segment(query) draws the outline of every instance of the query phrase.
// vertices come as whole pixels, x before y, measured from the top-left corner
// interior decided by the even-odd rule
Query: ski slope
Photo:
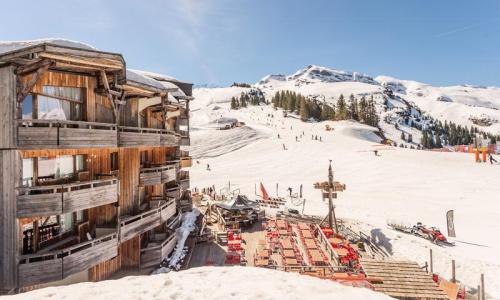
[[[469,286],[477,286],[481,273],[485,273],[489,296],[500,298],[500,241],[494,234],[500,230],[500,211],[498,202],[500,165],[476,164],[472,155],[460,153],[440,153],[399,148],[379,152],[380,156],[376,157],[373,152],[380,139],[375,133],[375,128],[348,121],[336,122],[304,123],[293,117],[284,118],[281,111],[276,111],[270,106],[251,107],[239,110],[229,110],[229,99],[240,91],[236,88],[224,88],[209,92],[214,96],[206,97],[203,90],[195,90],[194,110],[191,118],[196,125],[192,140],[195,151],[195,163],[191,170],[191,186],[201,188],[215,185],[217,192],[231,184],[232,189],[238,188],[247,195],[254,196],[255,184],[263,183],[270,194],[276,194],[276,183],[280,197],[287,195],[287,188],[292,186],[294,194],[303,184],[305,203],[305,213],[323,215],[327,212],[326,204],[321,200],[319,191],[313,188],[314,182],[327,180],[328,159],[332,160],[336,179],[347,185],[347,190],[339,195],[339,199],[335,201],[337,216],[349,220],[358,228],[371,235],[397,259],[411,259],[423,265],[428,259],[429,249],[433,249],[435,270],[446,278],[451,278],[451,259],[457,260],[457,278]],[[426,240],[392,231],[385,226],[388,219],[412,224],[419,221],[446,229],[445,212],[451,209],[455,210],[456,246],[444,248],[432,244]],[[229,130],[215,130],[203,126],[220,117],[235,118],[246,123],[246,127]],[[259,139],[242,134],[243,130],[253,132]],[[324,131],[325,124],[332,126],[334,131]],[[322,142],[311,139],[317,135],[322,138]],[[234,149],[235,139],[242,147]],[[215,151],[222,153],[218,156],[212,155]],[[211,170],[206,169],[208,163]]]
[[[239,267],[202,267],[179,272],[146,276],[135,276],[127,277],[117,280],[110,280],[93,283],[82,283],[61,287],[52,287],[12,296],[0,297],[11,300],[68,300],[106,300],[113,299],[128,300],[203,299],[207,300],[232,299],[249,300],[260,299],[264,300],[285,299],[296,300],[309,299],[325,300],[344,299],[362,300],[369,299],[377,300],[394,299],[367,289],[349,287],[333,282],[312,277],[261,268]]]

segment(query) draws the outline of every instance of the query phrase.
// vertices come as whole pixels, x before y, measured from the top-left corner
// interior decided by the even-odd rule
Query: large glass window
[[[73,228],[73,213],[69,213],[61,215],[61,228],[63,233],[71,231]]]
[[[33,95],[29,94],[24,99],[22,103],[22,119],[32,119],[34,118],[33,109]]]
[[[33,172],[34,168],[33,163],[33,158],[26,158],[22,160],[22,185],[25,186],[32,186],[33,184]]]
[[[38,157],[38,175],[39,179],[57,179],[71,177],[74,175],[74,161],[73,156],[70,155],[51,157]]]
[[[43,86],[43,90],[42,93],[37,95],[38,119],[46,119],[69,120],[80,121],[83,117],[82,111],[83,103],[83,88],[48,86]],[[26,98],[23,102],[27,100]]]

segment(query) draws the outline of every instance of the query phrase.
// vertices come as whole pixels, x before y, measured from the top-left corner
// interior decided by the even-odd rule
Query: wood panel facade
[[[158,243],[143,244],[151,234],[167,235],[180,224],[178,201],[183,187],[188,188],[185,182],[179,187],[180,155],[179,147],[189,136],[189,130],[181,130],[178,126],[188,126],[188,113],[181,103],[175,113],[166,110],[168,90],[128,81],[123,57],[118,54],[44,44],[0,55],[0,236],[0,294],[20,290],[28,290],[57,281],[72,279],[76,273],[87,272],[90,281],[104,280],[122,268],[155,267],[175,248],[175,236],[169,236]],[[191,84],[180,83],[182,89],[191,92]],[[160,98],[160,104],[143,98]],[[61,168],[64,158],[67,165]],[[67,164],[71,158],[74,166]]]

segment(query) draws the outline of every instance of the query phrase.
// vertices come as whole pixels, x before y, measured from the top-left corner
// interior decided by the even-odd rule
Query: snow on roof
[[[38,45],[47,44],[57,45],[59,46],[77,48],[88,50],[97,50],[96,48],[88,44],[81,42],[66,39],[58,38],[43,38],[45,39],[40,39],[20,41],[0,41],[0,54],[2,54],[22,49]]]
[[[134,70],[138,73],[145,76],[152,78],[156,80],[163,81],[178,81],[176,78],[166,75],[148,71],[138,70]]]
[[[235,267],[205,267],[195,268],[184,271],[147,276],[131,276],[115,280],[110,280],[98,282],[87,282],[65,286],[51,287],[10,296],[5,296],[5,300],[23,300],[34,299],[43,300],[84,299],[101,300],[118,299],[129,300],[136,299],[149,300],[172,299],[202,299],[206,300],[231,299],[293,299],[314,299],[319,300],[342,299],[363,300],[367,299],[376,300],[393,299],[387,296],[368,289],[351,287],[335,282],[298,274],[260,268],[233,266]]]
[[[132,81],[141,84],[163,90],[166,88],[163,84],[156,80],[144,75],[139,71],[132,69],[127,69],[126,71],[126,75],[127,81]]]

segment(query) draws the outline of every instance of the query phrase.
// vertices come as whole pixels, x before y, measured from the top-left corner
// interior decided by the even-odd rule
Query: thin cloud
[[[482,26],[485,22],[479,22],[481,23],[474,24],[467,26],[458,28],[448,31],[438,34],[434,37],[439,38],[451,35],[462,32],[477,28],[478,27]]]

